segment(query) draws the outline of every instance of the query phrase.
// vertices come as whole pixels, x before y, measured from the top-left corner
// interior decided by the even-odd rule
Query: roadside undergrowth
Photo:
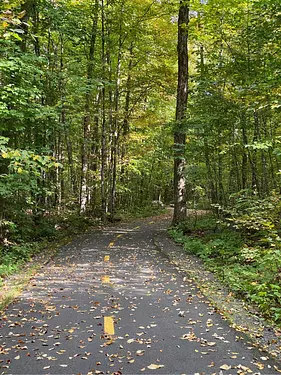
[[[274,322],[281,327],[281,250],[277,240],[269,246],[265,241],[259,241],[256,234],[251,236],[248,232],[239,230],[228,224],[226,220],[218,220],[218,218],[211,214],[198,217],[194,216],[190,217],[183,223],[177,226],[169,229],[170,236],[177,242],[183,245],[184,249],[187,253],[193,254],[201,258],[207,268],[216,274],[223,283],[235,296],[243,299],[255,305],[265,318]]]

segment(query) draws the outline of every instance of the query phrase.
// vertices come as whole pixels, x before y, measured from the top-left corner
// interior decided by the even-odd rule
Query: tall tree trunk
[[[21,28],[24,32],[22,36],[21,37],[21,41],[18,43],[20,47],[22,52],[27,52],[27,38],[29,26],[29,21],[32,16],[32,12],[36,4],[34,0],[27,0],[21,3],[21,12],[24,12],[24,16],[21,19]]]
[[[208,190],[208,196],[210,203],[217,203],[217,199],[216,190],[214,184],[214,178],[211,166],[209,151],[209,146],[207,142],[206,137],[204,137],[204,150],[205,162],[207,169],[207,178],[209,187]]]
[[[101,139],[101,172],[100,170],[101,176],[101,218],[104,223],[106,220],[107,206],[106,191],[106,158],[107,160],[106,151],[106,119],[105,108],[106,110],[105,102],[106,98],[105,81],[102,88],[102,116]],[[101,4],[102,8],[102,31],[101,35],[102,63],[102,72],[103,80],[107,79],[106,78],[106,67],[105,44],[105,23],[104,4],[104,0],[102,0]]]
[[[121,15],[119,23],[119,34],[118,53],[116,71],[116,77],[114,99],[114,116],[112,126],[113,126],[112,131],[111,161],[111,182],[110,186],[109,209],[110,217],[113,222],[114,220],[115,209],[116,191],[117,169],[117,149],[119,137],[119,125],[118,127],[119,119],[119,107],[120,85],[120,76],[122,55],[123,41],[123,32],[122,28],[123,18],[123,11],[124,1],[121,10]]]
[[[89,168],[92,172],[93,179],[92,183],[91,204],[91,210],[95,213],[98,207],[99,187],[99,175],[100,171],[99,169],[100,163],[99,165],[100,159],[100,129],[99,127],[101,110],[100,112],[101,96],[102,94],[100,90],[96,95],[95,106],[95,113],[93,121],[93,126],[91,146],[91,153],[90,164]]]
[[[248,144],[246,128],[246,116],[244,110],[243,110],[241,114],[242,132],[242,141],[243,139],[242,145],[243,149],[242,154],[242,189],[246,189],[247,187],[247,171],[248,157],[246,151],[246,145]]]
[[[87,90],[85,96],[85,103],[83,123],[83,135],[81,155],[81,176],[80,199],[80,212],[85,212],[87,204],[88,198],[88,170],[89,166],[90,140],[91,113],[90,109],[91,103],[91,90],[90,88],[92,83],[94,63],[95,51],[96,37],[97,33],[98,11],[99,2],[96,0],[94,7],[94,14],[89,52],[87,70]]]
[[[252,187],[253,191],[256,191],[259,195],[260,191],[260,188],[258,178],[257,159],[257,153],[255,149],[252,152],[251,162],[252,172]],[[257,142],[258,141],[259,123],[257,112],[255,110],[254,115],[254,132],[253,143]]]
[[[133,60],[133,42],[131,42],[129,49],[130,56],[128,66],[127,78],[126,83],[126,91],[124,109],[124,116],[123,120],[122,127],[120,130],[122,139],[121,150],[121,165],[120,180],[121,184],[125,184],[125,178],[126,180],[125,171],[125,158],[127,150],[126,144],[127,138],[129,131],[130,106],[131,100],[131,82],[132,78]]]
[[[176,128],[174,134],[174,194],[174,210],[173,223],[175,224],[186,219],[186,191],[185,168],[186,163],[185,160],[185,154],[186,136],[183,121],[185,119],[188,95],[188,34],[189,12],[188,1],[180,1],[180,5],[178,19],[178,44],[177,48],[178,52],[178,81],[177,94],[176,117]]]

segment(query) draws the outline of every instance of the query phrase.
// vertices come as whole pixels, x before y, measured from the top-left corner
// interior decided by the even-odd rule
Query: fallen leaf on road
[[[225,370],[230,370],[231,368],[231,366],[226,364],[225,364],[221,366],[220,365],[220,369]]]
[[[159,369],[164,367],[164,365],[152,364],[146,367],[149,369]]]
[[[259,362],[255,362],[257,363],[254,363],[258,368],[259,369],[261,370],[264,369],[265,366],[263,366],[265,365]]]
[[[56,306],[46,306],[46,310],[48,311],[52,311],[56,310]]]
[[[243,370],[245,372],[252,373],[252,370],[249,368],[240,364],[236,367],[239,369]]]
[[[187,340],[192,341],[197,339],[194,333],[192,332],[188,334],[184,334],[181,338],[183,340]]]
[[[213,322],[212,319],[208,319],[206,324],[208,328],[209,327],[212,327],[213,326]]]

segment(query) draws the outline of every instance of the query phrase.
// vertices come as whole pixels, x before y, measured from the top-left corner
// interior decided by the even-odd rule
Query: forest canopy
[[[230,0],[189,1],[147,0],[56,0],[3,0],[0,9],[0,214],[0,239],[38,236],[36,224],[47,218],[75,213],[105,220],[121,213],[132,212],[151,206],[152,201],[159,200],[167,204],[174,203],[173,188],[173,160],[179,146],[173,139],[174,134],[184,134],[183,153],[187,208],[216,208],[222,211],[235,207],[237,196],[252,200],[278,196],[280,189],[280,63],[281,5],[276,1],[253,0],[242,1]],[[189,7],[188,22],[180,27],[186,29],[188,37],[188,99],[185,113],[179,122],[176,116],[178,58],[177,54],[179,10],[181,6]]]

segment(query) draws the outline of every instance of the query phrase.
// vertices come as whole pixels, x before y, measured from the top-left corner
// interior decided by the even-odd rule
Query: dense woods
[[[171,199],[170,142],[170,130],[167,124],[174,110],[175,93],[176,57],[171,53],[176,47],[176,23],[171,22],[171,9],[145,1],[118,1],[112,2],[64,1],[60,2],[31,0],[24,2],[4,2],[1,13],[1,234],[2,239],[9,233],[46,216],[70,211],[102,218],[113,217],[117,210],[133,210],[160,197],[165,200]]]
[[[55,235],[57,225],[71,216],[98,218],[104,221],[125,213],[141,213],[156,200],[175,205],[177,214],[173,222],[182,221],[186,208],[212,208],[221,217],[227,218],[229,225],[252,234],[263,233],[268,247],[279,248],[281,141],[280,113],[281,3],[269,0],[192,0],[188,1],[150,0],[2,0],[0,11],[0,239],[5,253],[7,246]]]

